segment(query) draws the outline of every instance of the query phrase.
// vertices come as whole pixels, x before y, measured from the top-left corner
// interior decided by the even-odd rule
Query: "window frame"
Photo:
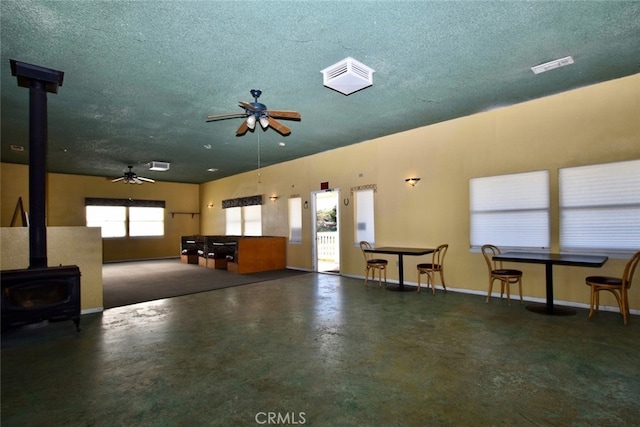
[[[354,238],[355,240],[354,245],[359,247],[360,241],[366,240],[373,246],[375,246],[375,188],[361,188],[353,191],[354,197]]]
[[[234,206],[225,208],[225,235],[251,236],[263,236],[262,225],[262,205],[254,204],[256,205],[238,206]],[[257,229],[259,233],[255,233]],[[257,220],[253,219],[255,216]]]
[[[289,238],[288,240],[289,244],[302,244],[302,222],[303,218],[302,207],[302,198],[298,196],[288,198],[288,218]]]
[[[469,179],[469,211],[470,217],[469,228],[470,250],[477,253],[483,244],[492,244],[504,249],[549,252],[551,244],[549,169],[533,171],[474,178]],[[518,237],[513,237],[514,233],[518,233]]]
[[[640,240],[640,159],[617,162],[594,164],[571,167],[560,168],[558,172],[559,224],[559,246],[561,252],[597,253],[616,258],[626,259],[640,249],[637,245]]]
[[[95,198],[87,197],[85,200],[85,223],[87,227],[101,227],[101,235],[103,239],[129,239],[152,238],[160,238],[165,236],[165,208],[166,204],[164,201],[152,200],[119,199],[105,198]],[[157,217],[162,219],[156,219],[155,222],[161,222],[162,234],[131,234],[132,225],[140,221],[131,221],[130,208],[157,208],[162,209],[162,214]],[[103,236],[102,225],[98,225],[90,216],[90,211],[89,207],[118,208],[124,208],[124,217],[114,222],[121,223],[125,234],[114,236]],[[108,220],[102,222],[113,222]]]

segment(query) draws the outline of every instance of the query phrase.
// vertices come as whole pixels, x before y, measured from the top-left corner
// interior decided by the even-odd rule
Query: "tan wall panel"
[[[70,265],[76,265],[80,268],[81,276],[81,309],[93,311],[103,309],[102,254],[102,241],[99,229],[84,227],[47,227],[47,266]],[[29,233],[27,227],[2,227],[0,231],[0,249],[1,253],[0,266],[1,270],[21,269],[29,267]]]

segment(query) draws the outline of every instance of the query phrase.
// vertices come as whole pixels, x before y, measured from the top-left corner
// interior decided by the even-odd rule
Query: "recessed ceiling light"
[[[205,149],[210,149],[212,148],[211,144],[207,144],[205,145],[204,146]]]
[[[286,145],[285,142],[279,142],[278,146],[279,144],[279,146],[284,147]]]
[[[23,146],[15,145],[10,145],[11,150],[21,152],[25,151]]]
[[[215,172],[219,170],[216,168],[210,168],[206,170],[209,172]]]
[[[575,63],[573,59],[570,55],[566,57],[562,58],[551,61],[532,67],[531,68],[534,73],[537,74],[568,65]]]

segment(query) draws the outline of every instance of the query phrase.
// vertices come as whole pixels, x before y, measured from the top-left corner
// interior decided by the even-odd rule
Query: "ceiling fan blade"
[[[255,112],[259,110],[254,107],[254,106],[247,102],[243,101],[239,101],[239,105],[248,110],[251,111]]]
[[[299,120],[301,119],[301,116],[299,112],[295,111],[269,110],[267,110],[268,115],[271,117],[284,119]]]
[[[143,177],[137,177],[138,180],[147,182],[152,183],[156,182],[155,181],[155,180],[149,178]]]
[[[248,127],[246,120],[244,120],[237,130],[236,132],[236,136],[241,136],[245,134],[249,128]]]
[[[246,112],[242,112],[240,113],[230,113],[214,115],[208,115],[206,119],[207,122],[219,120],[221,120],[233,118],[246,117]]]
[[[268,121],[270,126],[275,130],[285,136],[290,135],[291,131],[288,127],[279,122],[271,117],[268,117]]]
[[[111,182],[118,182],[124,179],[124,177],[117,177],[119,178],[112,179]]]

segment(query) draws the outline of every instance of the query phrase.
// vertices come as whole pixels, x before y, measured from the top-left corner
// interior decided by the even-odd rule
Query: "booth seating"
[[[282,269],[286,268],[286,238],[279,236],[233,236],[212,235],[208,236],[182,236],[183,246],[182,251],[191,251],[195,248],[196,262],[189,262],[213,269],[226,269],[231,273],[243,274]],[[195,242],[188,246],[184,246],[187,242]]]
[[[199,264],[198,253],[200,251],[204,248],[204,240],[202,236],[182,236],[181,241],[181,262],[187,264]]]
[[[237,242],[237,236],[205,236],[204,250],[199,253],[199,265],[213,269],[220,269],[227,270],[227,261],[232,261],[234,258]]]

